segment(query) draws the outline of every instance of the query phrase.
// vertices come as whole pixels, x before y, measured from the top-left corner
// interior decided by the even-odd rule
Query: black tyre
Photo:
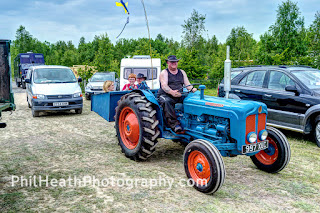
[[[277,129],[269,126],[267,126],[268,135],[267,139],[269,142],[269,148],[261,151],[255,155],[250,157],[252,158],[251,159],[256,166],[261,170],[265,171],[269,173],[276,173],[280,171],[286,167],[290,160],[291,155],[291,151],[290,146],[285,135]]]
[[[32,116],[35,117],[39,117],[40,115],[40,111],[36,111],[32,108],[34,107],[31,108],[32,114]]]
[[[216,192],[223,185],[225,178],[225,168],[223,160],[221,155],[218,149],[212,144],[207,141],[200,139],[192,141],[185,149],[184,154],[184,166],[186,174],[189,179],[193,184],[195,189],[201,192],[208,194],[212,194]]]
[[[17,87],[20,87],[20,83],[18,81],[17,83],[17,79],[16,79],[16,83]]]
[[[90,100],[91,99],[90,94],[85,94],[85,96],[86,100]]]
[[[27,98],[28,108],[31,108],[31,106],[28,100],[28,96]]]
[[[150,102],[143,96],[138,93],[132,92],[121,97],[116,108],[115,125],[119,144],[125,156],[133,160],[139,161],[140,160],[145,160],[151,156],[154,153],[157,142],[157,139],[160,133],[158,126],[159,122],[156,118],[156,111],[153,107],[153,104]]]
[[[22,88],[25,89],[26,89],[26,83],[25,82],[21,82]]]
[[[75,113],[78,114],[82,114],[82,108],[78,108],[80,109],[75,109]]]
[[[320,120],[319,116],[316,120],[313,132],[313,139],[316,143],[319,148],[320,146],[320,122],[319,118]]]

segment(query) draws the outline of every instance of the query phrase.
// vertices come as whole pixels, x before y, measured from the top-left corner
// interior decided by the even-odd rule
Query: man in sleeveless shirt
[[[179,121],[177,119],[174,108],[176,103],[182,103],[184,98],[181,94],[183,85],[191,85],[186,74],[184,70],[178,69],[178,63],[179,59],[177,59],[175,55],[170,55],[166,60],[168,68],[161,71],[160,78],[161,88],[159,89],[158,96],[159,101],[163,109],[165,117],[167,121],[167,125],[176,132],[181,132],[182,128]],[[191,92],[195,92],[198,89],[193,88]],[[193,87],[191,86],[189,86],[188,91]]]

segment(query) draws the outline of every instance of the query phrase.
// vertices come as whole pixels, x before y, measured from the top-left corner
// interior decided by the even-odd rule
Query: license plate
[[[66,106],[70,104],[67,102],[55,102],[54,101],[53,106]]]
[[[269,144],[268,145],[268,140],[267,140],[265,141],[264,141],[252,144],[244,145],[242,147],[242,154],[250,153],[255,152],[262,150],[267,149]]]

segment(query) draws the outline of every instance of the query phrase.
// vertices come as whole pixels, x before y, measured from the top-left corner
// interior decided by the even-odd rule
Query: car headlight
[[[75,98],[82,97],[82,93],[80,92],[76,93],[74,93],[73,96]]]
[[[46,98],[45,95],[41,94],[35,94],[34,96],[33,94],[33,99],[45,99]]]
[[[263,130],[259,132],[259,139],[262,141],[266,140],[267,136],[268,136],[268,132],[265,130]]]
[[[255,132],[251,132],[247,135],[247,139],[250,143],[254,143],[257,139],[257,134]]]

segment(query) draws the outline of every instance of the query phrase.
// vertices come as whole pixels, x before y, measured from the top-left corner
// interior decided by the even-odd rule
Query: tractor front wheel
[[[185,149],[184,154],[184,166],[186,174],[192,184],[194,188],[201,192],[208,194],[212,194],[216,192],[223,185],[225,178],[225,168],[223,160],[221,155],[218,149],[212,144],[205,140],[197,139],[188,144]]]
[[[251,156],[251,159],[256,166],[261,170],[265,171],[269,173],[276,173],[280,171],[286,167],[290,160],[291,153],[290,146],[285,135],[281,132],[275,128],[267,126],[268,135],[267,139],[269,142],[269,146],[266,150],[261,150],[260,152],[253,156]]]
[[[116,112],[115,125],[119,144],[125,156],[133,160],[145,160],[151,156],[154,153],[157,142],[157,139],[160,133],[158,126],[159,122],[156,118],[156,111],[153,107],[153,104],[150,102],[143,96],[138,93],[132,92],[121,97],[116,108]]]

